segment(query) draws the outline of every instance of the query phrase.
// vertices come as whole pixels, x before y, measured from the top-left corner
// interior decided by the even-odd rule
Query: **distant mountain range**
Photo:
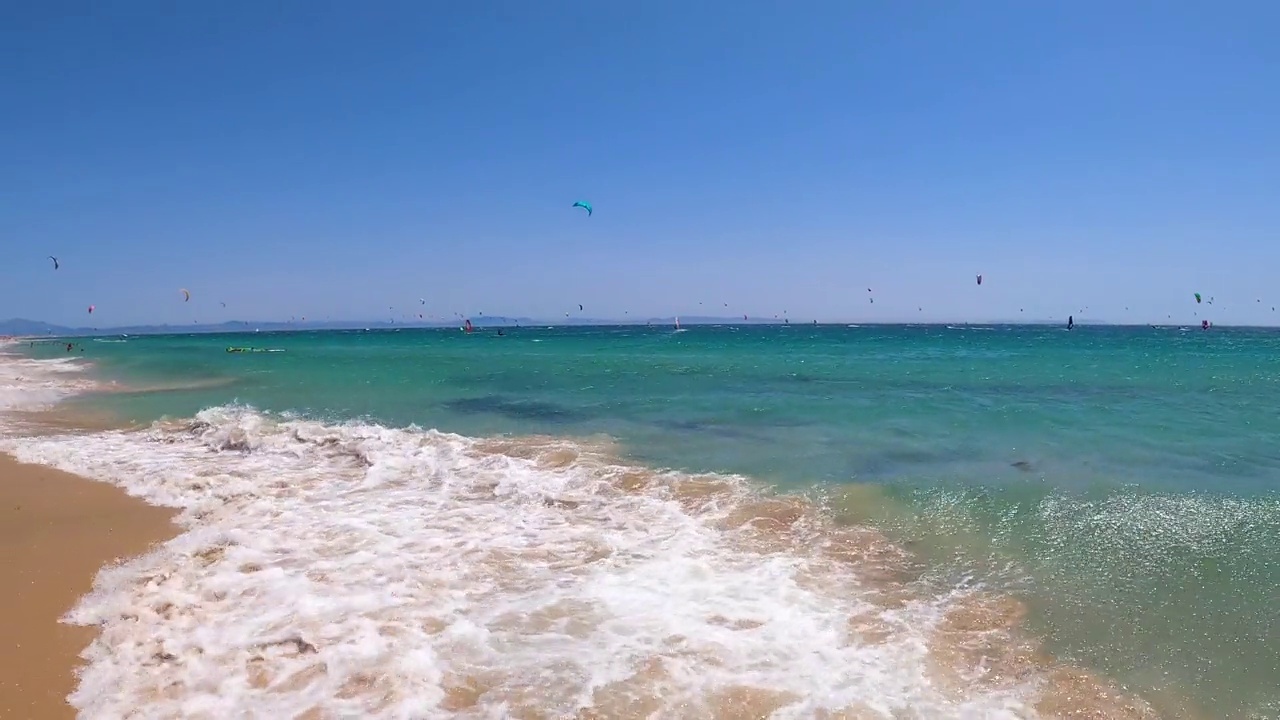
[[[0,335],[43,336],[79,336],[125,334],[133,335],[156,334],[228,333],[316,330],[355,329],[431,328],[460,326],[463,321],[401,323],[382,321],[289,322],[269,321],[233,321],[211,324],[171,325],[144,325],[101,327],[71,327],[25,319],[0,320]],[[522,317],[482,316],[470,318],[474,327],[555,326],[594,326],[617,325],[675,324],[675,317],[625,321],[584,318],[569,318],[551,320]],[[681,317],[681,323],[687,325],[734,323],[743,324],[742,320],[708,317]],[[778,321],[751,320],[755,324],[777,323]]]
[[[0,335],[37,336],[79,336],[167,334],[195,334],[296,331],[311,330],[420,328],[454,327],[460,325],[459,321],[411,323],[343,321],[325,322],[232,321],[212,324],[170,325],[140,325],[97,328],[93,327],[71,327],[24,319],[12,319],[0,322]],[[551,320],[522,317],[481,316],[471,318],[474,327],[562,326],[674,325],[675,317],[659,317],[634,320],[571,318]],[[772,325],[783,324],[782,320],[755,318],[743,319],[709,316],[680,316],[681,325]],[[1061,321],[997,321],[967,324],[984,325],[1000,324],[1017,325],[1061,324]],[[826,323],[844,325],[907,324],[863,321],[854,323]],[[1081,319],[1077,325],[1104,325],[1110,323]],[[965,323],[952,321],[928,323],[939,325],[956,325]],[[796,320],[793,325],[807,325],[812,323]]]
[[[172,325],[143,325],[100,327],[71,327],[24,319],[14,319],[0,322],[0,335],[49,336],[76,336],[125,334],[134,335],[157,334],[191,334],[238,333],[260,331],[347,329],[411,327],[436,327],[453,324],[415,324],[411,325],[385,322],[277,322],[232,321],[210,324]]]

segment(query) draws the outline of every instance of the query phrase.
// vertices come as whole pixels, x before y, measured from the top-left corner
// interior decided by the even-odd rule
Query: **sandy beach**
[[[42,466],[21,464],[0,453],[0,585],[6,589],[0,596],[0,676],[0,718],[32,720],[75,717],[75,711],[64,699],[74,689],[80,652],[89,644],[96,629],[61,624],[58,619],[90,590],[98,569],[116,560],[140,554],[153,544],[177,533],[169,510],[150,506],[112,486]]]

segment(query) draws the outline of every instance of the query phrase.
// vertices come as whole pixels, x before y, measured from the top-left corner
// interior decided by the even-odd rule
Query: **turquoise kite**
[[[592,206],[589,202],[583,201],[577,201],[570,207],[579,207],[583,208],[587,211],[589,216],[592,216],[593,210]]]

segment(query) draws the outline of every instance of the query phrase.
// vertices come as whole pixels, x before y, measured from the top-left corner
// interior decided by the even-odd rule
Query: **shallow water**
[[[507,329],[507,334],[422,331],[150,337],[83,345],[91,377],[109,391],[65,400],[59,411],[107,413],[127,422],[167,421],[143,430],[9,439],[6,449],[112,481],[152,500],[184,508],[189,531],[159,554],[107,574],[76,617],[94,622],[127,614],[140,619],[107,625],[111,644],[100,645],[76,702],[102,711],[145,695],[173,697],[155,716],[255,708],[403,717],[413,707],[433,706],[476,717],[541,711],[613,714],[625,698],[671,717],[733,716],[744,708],[806,718],[823,709],[870,717],[1058,716],[1065,706],[1107,717],[1140,717],[1145,701],[1166,717],[1280,717],[1280,608],[1274,601],[1280,582],[1280,334],[1268,331],[1099,328],[759,327]],[[52,403],[67,372],[64,359],[38,399]],[[1101,687],[1118,683],[1141,702],[1103,701]],[[249,343],[284,353],[228,354],[222,348]],[[55,345],[25,350],[65,359]],[[773,485],[783,501],[759,494],[759,483]]]

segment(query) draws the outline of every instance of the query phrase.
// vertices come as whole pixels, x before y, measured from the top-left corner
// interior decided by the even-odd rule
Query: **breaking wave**
[[[101,628],[70,701],[87,717],[200,718],[252,717],[491,718],[916,718],[1155,717],[1151,708],[1082,670],[1055,663],[1020,623],[1025,608],[1014,598],[970,582],[941,593],[925,584],[915,558],[872,528],[838,523],[819,501],[771,493],[742,477],[651,469],[622,460],[608,439],[544,437],[479,438],[362,422],[330,423],[231,405],[142,429],[0,439],[0,450],[120,486],[151,503],[178,508],[181,534],[146,555],[103,570],[67,621]]]

